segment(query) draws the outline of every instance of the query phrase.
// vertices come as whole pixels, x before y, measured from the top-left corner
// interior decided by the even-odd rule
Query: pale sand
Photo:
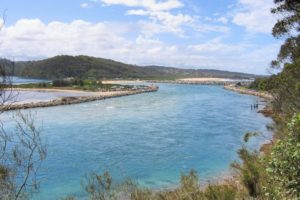
[[[0,110],[3,111],[19,109],[23,109],[41,107],[45,107],[63,105],[74,104],[93,101],[100,100],[117,97],[132,95],[150,92],[156,92],[159,88],[156,86],[151,86],[142,89],[123,91],[100,92],[89,92],[74,90],[51,89],[22,89],[18,91],[48,92],[64,93],[70,93],[70,96],[66,96],[60,97],[50,100],[37,100],[33,99],[22,101],[14,102],[1,106],[0,105]],[[13,90],[18,92],[17,88]]]
[[[61,89],[50,89],[44,88],[46,89],[34,88],[15,88],[12,90],[17,91],[23,91],[40,92],[51,92],[66,93],[70,93],[70,95],[74,94],[82,96],[108,96],[116,94],[121,94],[128,93],[128,91],[119,91],[101,92],[97,92],[87,91],[79,90]]]
[[[135,83],[141,83],[146,81],[144,81],[137,79],[139,80],[106,80],[101,82],[104,84],[120,84]]]
[[[200,82],[198,83],[205,82],[235,82],[238,80],[234,79],[218,78],[208,77],[204,77],[202,78],[187,78],[177,79],[174,81],[169,81],[172,82],[177,82],[175,81],[182,82]],[[106,80],[101,82],[104,84],[119,84],[134,83],[138,83],[149,82],[149,80],[142,80],[136,79],[138,80]],[[167,83],[168,81],[169,80],[165,80]],[[163,80],[160,80],[163,82],[165,81]],[[159,82],[161,82],[160,81],[156,81]],[[151,80],[150,81],[151,83]]]
[[[243,94],[253,95],[256,96],[267,99],[272,100],[274,98],[270,93],[258,91],[253,90],[245,88],[234,86],[236,85],[225,85],[224,88],[225,89],[229,90]]]
[[[183,79],[176,79],[179,81],[195,82],[217,82],[236,81],[235,79],[231,79],[219,78],[185,78]]]
[[[85,94],[89,95],[98,93],[99,92],[94,92],[79,90],[62,89],[57,89],[41,88],[13,88],[14,91],[25,91],[42,92],[55,92],[68,93]]]

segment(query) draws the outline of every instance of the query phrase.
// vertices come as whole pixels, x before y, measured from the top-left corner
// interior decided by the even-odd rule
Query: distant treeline
[[[65,79],[57,79],[50,82],[31,83],[23,84],[16,85],[15,87],[20,88],[60,88],[80,90],[95,91],[114,91],[119,90],[117,91],[123,90],[127,90],[140,88],[145,88],[148,86],[138,85],[133,86],[131,85],[108,84],[102,84],[102,82],[97,80],[91,80],[87,79],[85,80],[77,78],[67,78]]]
[[[147,66],[143,67],[139,66],[126,64],[107,59],[84,56],[56,56],[48,59],[37,61],[16,62],[11,64],[14,68],[15,75],[24,77],[33,78],[52,79],[52,80],[72,77],[84,79],[114,79],[118,78],[123,79],[172,79],[190,77],[215,77],[224,78],[243,79],[253,78],[258,77],[251,74],[205,69],[184,69],[156,66]],[[8,60],[1,59],[0,61],[8,63]]]

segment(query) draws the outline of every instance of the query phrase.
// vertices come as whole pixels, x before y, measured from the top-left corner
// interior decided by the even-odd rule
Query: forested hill
[[[55,57],[38,61],[15,62],[15,75],[25,77],[34,78],[57,79],[71,77],[84,78],[82,79],[91,78],[120,78],[126,79],[130,78],[151,79],[171,79],[187,77],[209,77],[232,78],[254,78],[255,75],[217,70],[201,69],[181,69],[168,67],[154,66],[147,66],[143,67],[139,66],[126,64],[107,59],[84,56],[57,56]]]

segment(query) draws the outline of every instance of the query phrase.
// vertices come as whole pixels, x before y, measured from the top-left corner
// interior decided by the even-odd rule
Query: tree
[[[6,144],[1,150],[0,167],[0,199],[23,199],[27,198],[29,193],[34,190],[38,189],[38,183],[36,177],[36,175],[41,163],[45,158],[46,154],[46,150],[45,146],[41,143],[40,131],[35,127],[34,123],[34,119],[31,114],[25,114],[18,112],[14,117],[16,124],[16,129],[7,133],[3,128],[2,132],[5,132],[6,138],[2,138],[1,142]]]
[[[270,11],[274,14],[276,14],[281,16],[283,17],[279,20],[277,22],[273,28],[272,32],[274,37],[280,38],[281,37],[291,34],[293,30],[300,31],[300,26],[299,22],[300,18],[300,1],[296,0],[274,0],[274,2],[277,6]]]
[[[274,0],[276,7],[271,10],[272,13],[280,16],[280,18],[275,25],[272,32],[275,37],[280,38],[287,37],[284,43],[281,47],[276,60],[271,62],[271,68],[278,68],[282,69],[281,73],[273,76],[266,81],[267,85],[271,85],[269,92],[273,93],[274,99],[273,104],[275,110],[292,116],[294,112],[300,112],[300,81],[300,33],[300,1],[296,0]]]
[[[281,17],[276,23],[273,28],[272,32],[273,36],[277,38],[281,38],[286,36],[287,38],[285,42],[281,47],[280,51],[277,57],[277,60],[271,62],[271,67],[275,68],[279,68],[284,62],[289,61],[295,61],[296,58],[300,56],[300,36],[292,36],[296,34],[300,31],[300,2],[297,0],[274,0],[276,7],[271,10],[271,14],[272,13]]]
[[[29,193],[37,188],[38,184],[36,179],[36,175],[41,163],[45,159],[46,153],[46,149],[41,140],[40,131],[34,126],[34,117],[30,114],[23,114],[22,112],[18,111],[13,117],[16,127],[14,130],[6,130],[5,125],[0,118],[0,199],[6,200],[19,199],[23,199],[27,198]],[[17,92],[12,89],[12,80],[14,65],[6,60],[1,60],[0,65],[0,114],[3,114],[4,107],[12,103],[17,95]],[[4,17],[2,21],[6,22]]]
[[[271,67],[280,67],[284,62],[289,61],[294,62],[296,58],[300,56],[300,37],[298,34],[300,31],[300,1],[296,0],[274,0],[274,2],[277,6],[271,10],[272,13],[281,17],[274,26],[272,32],[273,36],[277,38],[281,38],[286,36],[287,38],[285,42],[281,47],[280,51],[278,55],[277,60],[271,62]]]
[[[294,36],[287,38],[283,45],[281,47],[279,52],[277,56],[277,60],[272,61],[271,63],[271,67],[276,68],[280,68],[282,64],[286,63],[287,62],[295,62],[298,57],[299,59],[300,55],[300,35],[296,36]]]

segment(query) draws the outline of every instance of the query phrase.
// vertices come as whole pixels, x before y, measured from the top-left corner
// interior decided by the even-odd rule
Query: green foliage
[[[204,192],[204,195],[207,200],[232,200],[236,199],[237,195],[237,188],[232,185],[228,184],[223,184],[225,185],[209,185]]]
[[[1,140],[0,141],[0,199],[9,200],[27,199],[30,193],[38,189],[38,182],[36,178],[36,175],[41,163],[46,158],[46,149],[41,140],[40,133],[34,124],[34,120],[31,114],[23,114],[19,112],[13,117],[16,124],[16,130],[11,133],[7,133],[1,126],[0,136]]]
[[[53,88],[54,87],[63,87],[72,86],[71,82],[66,80],[56,80],[52,81]]]
[[[242,161],[242,164],[235,161],[232,165],[233,168],[239,171],[240,175],[241,182],[247,190],[249,195],[252,197],[256,198],[260,196],[261,196],[263,189],[264,171],[263,165],[261,161],[257,152],[250,152],[244,148],[240,150],[239,149],[238,154],[239,156]]]
[[[272,61],[271,66],[275,68],[279,68],[281,64],[282,64],[286,62],[295,62],[300,56],[300,37],[299,35],[297,36],[295,38],[295,36],[287,38],[285,42],[281,47],[279,52],[277,56],[277,60],[276,61]]]
[[[260,91],[267,91],[271,92],[273,89],[277,87],[277,82],[276,80],[277,76],[275,75],[273,75],[267,78],[256,78],[255,81],[250,84],[249,89],[252,89]]]
[[[295,199],[300,198],[300,114],[294,116],[292,120],[288,125],[288,135],[283,139],[277,141],[273,148],[270,158],[267,170],[270,176],[270,181],[276,183],[276,186],[271,193],[269,191],[269,195],[273,197],[274,199],[279,198],[284,198],[288,197],[291,199]]]
[[[286,16],[278,20],[274,27],[272,32],[275,37],[281,37],[287,35],[289,35],[293,30],[300,31],[300,23],[299,25],[300,17],[300,2],[297,0],[274,0],[275,5],[277,6],[270,11],[274,14],[276,14],[282,16]]]
[[[224,71],[203,69],[196,70],[192,69],[180,69],[167,67],[151,66],[140,67],[142,66],[131,65],[106,59],[84,56],[58,56],[40,61],[16,62],[15,69],[16,75],[21,76],[35,78],[41,78],[53,80],[60,79],[70,78],[70,77],[82,79],[95,79],[93,80],[118,78],[125,79],[135,79],[139,78],[144,79],[173,79],[187,77],[209,77],[232,78],[253,78],[256,76],[249,74]]]
[[[181,176],[181,182],[179,187],[175,189],[171,190],[167,190],[158,192],[154,192],[150,190],[146,189],[141,189],[137,188],[134,192],[131,193],[132,200],[232,200],[236,199],[237,195],[237,188],[234,186],[229,184],[209,185],[205,188],[201,188],[199,184],[199,179],[196,171],[192,170],[187,175],[183,174]]]
[[[176,188],[168,190],[158,191],[154,191],[146,188],[142,188],[134,184],[130,181],[127,181],[117,186],[113,184],[110,176],[107,172],[100,176],[94,173],[87,177],[86,181],[83,185],[85,189],[89,195],[89,199],[94,200],[105,200],[118,199],[119,196],[121,199],[142,200],[232,200],[236,199],[237,195],[237,188],[230,184],[209,185],[205,188],[200,187],[198,175],[197,175],[196,171],[192,170],[187,174],[181,174],[181,180],[180,185]]]
[[[300,58],[295,61],[295,63],[289,64],[285,64],[285,66],[282,72],[278,75],[276,80],[278,86],[271,91],[274,93],[275,98],[273,103],[274,107],[275,110],[291,115],[296,112],[300,112],[300,92],[299,88],[300,82]]]
[[[300,57],[292,63],[286,63],[281,73],[272,76],[268,78],[260,79],[256,79],[250,86],[251,89],[267,91],[273,95],[274,99],[272,103],[274,111],[292,116],[296,112],[300,112]]]
[[[130,85],[109,84],[104,84],[103,85],[101,81],[91,80],[85,80],[74,78],[70,78],[66,79],[61,79],[52,81],[51,83],[47,82],[39,83],[35,83],[23,84],[14,86],[14,87],[19,88],[48,88],[52,89],[55,88],[72,89],[77,90],[98,91],[119,91],[139,89],[145,88],[148,86],[138,85],[134,86]]]
[[[271,62],[271,67],[280,68],[282,69],[282,72],[277,75],[274,75],[267,79],[263,80],[258,80],[253,83],[251,87],[254,89],[262,90],[266,90],[272,93],[275,98],[273,104],[274,110],[286,114],[290,116],[294,113],[300,111],[300,64],[300,34],[299,36],[300,28],[300,2],[293,0],[275,0],[276,7],[272,9],[272,13],[280,16],[280,18],[275,25],[273,29],[273,35],[276,37],[280,37],[287,36],[285,43],[281,47],[276,60]]]

